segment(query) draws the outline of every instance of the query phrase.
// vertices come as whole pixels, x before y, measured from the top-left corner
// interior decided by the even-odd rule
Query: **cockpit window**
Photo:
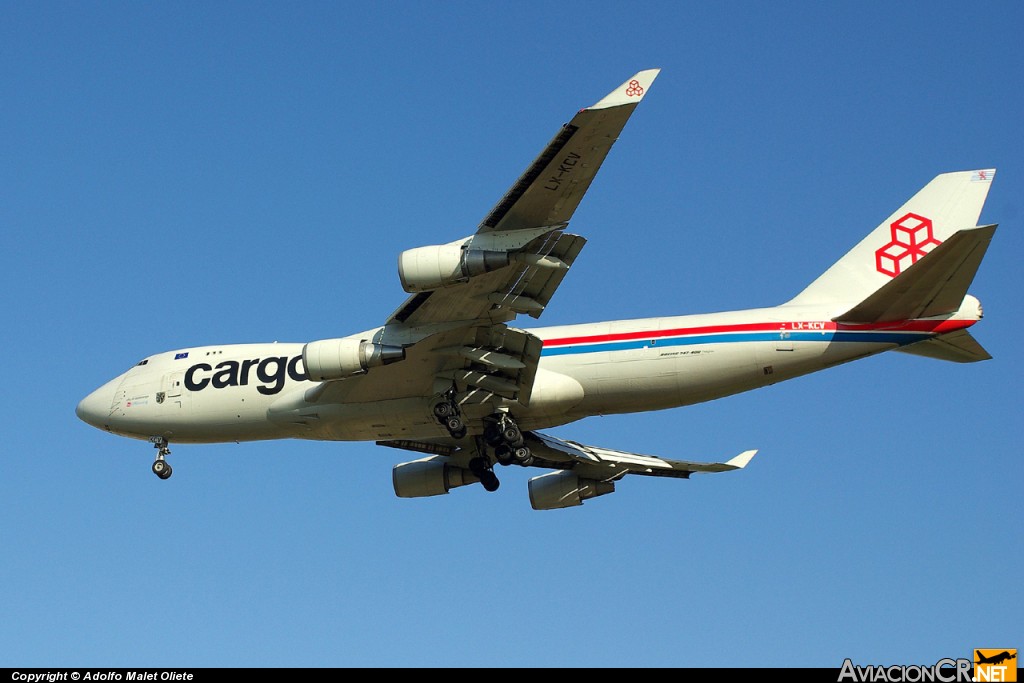
[[[144,359],[136,364],[136,366],[143,366],[148,364],[148,359]]]

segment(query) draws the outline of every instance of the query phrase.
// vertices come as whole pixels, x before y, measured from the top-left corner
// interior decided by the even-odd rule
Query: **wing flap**
[[[408,326],[457,321],[488,320],[498,322],[508,322],[521,312],[536,318],[540,316],[586,243],[586,239],[580,236],[556,231],[535,239],[515,254],[516,261],[513,265],[475,277],[464,283],[428,292],[412,295],[391,317],[388,323],[398,323]]]
[[[486,403],[495,395],[528,405],[539,363],[543,342],[535,335],[503,325],[477,326],[472,329],[472,338],[460,346],[440,348],[438,354],[452,359],[447,369],[436,374],[436,378],[454,382],[459,403],[464,406]],[[490,363],[484,361],[492,359]]]
[[[551,258],[563,267],[550,267],[543,265],[527,266],[520,271],[520,275],[510,286],[506,292],[494,292],[489,300],[500,308],[504,306],[515,312],[523,312],[535,318],[539,317],[549,303],[551,298],[586,243],[585,238],[577,235],[561,233],[550,237],[528,252],[540,256]],[[534,305],[523,309],[516,308],[516,302],[523,300],[530,302]]]

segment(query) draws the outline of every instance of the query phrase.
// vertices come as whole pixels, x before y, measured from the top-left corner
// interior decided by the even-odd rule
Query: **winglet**
[[[748,450],[736,456],[725,463],[727,465],[737,469],[742,469],[747,465],[758,451],[756,450]]]
[[[595,110],[636,103],[642,99],[658,74],[660,73],[660,69],[649,69],[637,73],[589,109]]]

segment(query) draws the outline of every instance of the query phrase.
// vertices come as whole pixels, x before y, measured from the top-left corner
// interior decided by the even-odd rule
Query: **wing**
[[[667,459],[655,456],[636,454],[562,440],[536,432],[527,432],[522,435],[532,454],[531,466],[556,470],[533,478],[528,482],[531,505],[535,510],[550,510],[582,505],[585,500],[615,492],[615,483],[628,474],[688,478],[694,473],[714,473],[742,469],[751,461],[756,451],[746,451],[723,463],[702,463]],[[479,444],[469,443],[462,444],[395,440],[376,442],[380,445],[428,454],[426,458],[396,466],[394,473],[395,491],[401,498],[447,494],[450,489],[480,481],[479,472],[473,472],[473,459],[480,457]]]
[[[562,440],[536,432],[529,432],[525,436],[531,451],[539,461],[538,466],[573,470],[581,477],[603,481],[612,481],[628,474],[682,478],[689,478],[692,473],[719,473],[744,468],[756,454],[757,450],[748,450],[723,463],[694,462],[668,459],[657,456],[645,455],[586,445],[571,441]]]
[[[565,228],[622,129],[659,72],[655,69],[639,72],[594,105],[578,112],[558,133],[482,221],[475,234],[445,245],[403,251],[398,264],[404,288],[414,294],[390,317],[373,341],[402,346],[406,351],[406,361],[372,371],[373,381],[352,378],[326,388],[322,400],[349,402],[436,395],[442,385],[455,386],[463,409],[489,404],[497,396],[527,406],[542,347],[541,339],[506,325],[520,314],[539,317],[585,244],[585,238],[565,232]]]
[[[313,411],[314,405],[368,403],[400,399],[418,400],[446,396],[456,402],[465,418],[478,421],[498,403],[528,405],[543,343],[538,337],[506,325],[520,314],[539,317],[586,242],[583,237],[566,233],[565,228],[625,124],[659,72],[655,69],[637,73],[594,105],[578,112],[557,134],[484,219],[474,234],[447,244],[409,249],[399,255],[399,272],[404,289],[413,295],[391,315],[383,327],[341,341],[385,347],[403,355],[405,360],[353,376],[346,372],[306,393],[299,403]],[[441,429],[437,423],[429,419],[417,428]],[[476,421],[471,427],[476,434],[483,426]]]
[[[716,473],[744,468],[756,454],[755,450],[746,451],[724,463],[701,463],[665,459],[660,457],[636,454],[566,441],[533,432],[528,435],[526,440],[538,466],[560,468],[553,472],[530,479],[528,483],[531,505],[535,510],[551,510],[582,505],[585,500],[615,492],[615,482],[628,474],[688,478],[694,473]]]
[[[585,243],[584,238],[563,232],[616,139],[659,72],[654,69],[637,73],[593,106],[581,110],[560,130],[484,219],[473,236],[460,242],[465,249],[498,252],[513,252],[515,257],[509,265],[453,285],[413,294],[391,317],[389,323],[419,325],[489,318],[509,320],[521,312],[538,318]]]

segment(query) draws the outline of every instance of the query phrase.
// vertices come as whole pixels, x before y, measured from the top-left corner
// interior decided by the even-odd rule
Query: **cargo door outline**
[[[794,346],[791,337],[791,331],[782,326],[779,332],[779,338],[776,342],[776,346],[775,347],[776,351],[794,351]]]
[[[182,396],[184,375],[184,371],[176,371],[163,375],[161,390],[157,396],[157,402],[178,409],[182,409]]]

